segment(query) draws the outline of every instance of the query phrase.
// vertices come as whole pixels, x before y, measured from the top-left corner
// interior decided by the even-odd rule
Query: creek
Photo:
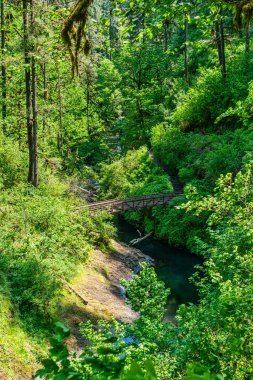
[[[194,304],[198,302],[198,295],[195,285],[189,281],[189,279],[195,271],[194,267],[198,264],[202,264],[204,260],[200,257],[195,255],[184,249],[172,247],[165,242],[152,237],[150,237],[135,246],[146,255],[150,256],[155,262],[154,266],[159,279],[165,283],[166,287],[172,289],[168,299],[165,318],[166,321],[173,321],[177,310],[181,304],[194,303]],[[136,229],[124,220],[123,217],[118,217],[117,225],[118,229],[118,239],[127,245],[132,239],[139,237]]]

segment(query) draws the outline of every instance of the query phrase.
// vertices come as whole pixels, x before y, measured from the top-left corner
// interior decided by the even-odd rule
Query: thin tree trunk
[[[5,7],[4,0],[1,0],[1,43],[2,63],[1,69],[2,81],[2,113],[3,127],[3,131],[6,132],[6,128],[5,121],[7,114],[7,104],[6,106],[7,90],[6,81],[7,79],[6,68],[4,60],[6,43],[5,35],[6,37],[5,24]]]
[[[38,185],[38,133],[37,112],[37,101],[36,80],[36,63],[34,55],[32,58],[32,101],[33,121],[33,182],[32,182],[35,187],[39,186]]]
[[[34,177],[33,168],[33,132],[32,117],[31,94],[31,74],[30,65],[29,48],[29,44],[28,40],[29,36],[28,31],[28,2],[27,0],[23,0],[23,28],[24,36],[23,40],[24,46],[24,51],[25,73],[25,81],[26,103],[26,113],[27,135],[28,141],[29,159],[28,182],[33,182]]]
[[[223,78],[226,78],[226,68],[225,49],[224,31],[223,22],[221,18],[220,23],[217,19],[215,22],[216,39],[217,47],[218,51],[219,63],[220,64]]]
[[[33,163],[32,161],[33,167],[33,176],[32,183],[34,187],[38,187],[38,132],[37,109],[37,87],[36,68],[35,51],[35,47],[34,42],[31,49],[32,51],[31,65],[32,85],[32,117],[33,139],[33,158],[32,156]],[[31,12],[31,34],[33,34],[35,28],[34,13],[34,7],[33,0],[30,0]]]
[[[188,35],[189,27],[188,16],[189,15],[185,14],[184,32],[184,46],[185,64],[185,78],[188,83],[189,75],[189,62],[188,58],[189,54],[188,47]]]
[[[48,97],[47,80],[47,64],[45,61],[43,64],[43,98],[44,102],[43,117],[43,132],[44,130],[43,136],[46,136],[47,119],[47,101]],[[43,1],[45,9],[47,9],[48,4],[46,0]],[[44,22],[46,25],[46,18],[44,15]]]
[[[89,137],[91,135],[90,120],[90,83],[89,78],[87,78],[86,95],[86,109],[87,125],[87,129]],[[88,76],[88,73],[87,74]]]
[[[166,18],[164,22],[164,52],[167,52],[168,48],[168,43],[169,37],[168,32],[169,24],[169,20]]]
[[[47,119],[47,110],[46,110],[48,94],[47,87],[47,66],[45,62],[43,65],[43,96],[44,102],[43,119],[43,129],[44,133],[46,131]]]
[[[223,21],[221,17],[220,24],[220,36],[221,44],[222,62],[222,74],[225,79],[226,77],[226,65],[225,48],[225,43],[224,32]]]
[[[142,43],[144,44],[146,39],[144,38],[146,37],[145,34],[146,20],[146,16],[144,12],[143,15],[143,19],[142,28],[143,34]]]
[[[220,32],[219,23],[216,19],[215,24],[216,40],[218,52],[219,62],[220,66],[222,66],[222,56],[221,41]]]
[[[169,20],[166,18],[165,17],[164,24],[164,50],[165,54],[166,54],[168,50],[169,36]],[[168,60],[167,58],[169,57],[166,57],[165,66],[165,71],[167,71],[169,66]]]
[[[248,52],[249,52],[250,46],[250,22],[248,19],[246,22],[246,28],[245,26],[246,31],[245,34],[245,51]]]
[[[60,69],[58,66],[58,91],[59,109],[59,123],[58,142],[58,149],[61,155],[63,155],[63,116],[62,98],[61,87],[61,82]]]
[[[113,9],[111,1],[109,3],[109,58],[112,62],[112,57],[113,41]]]

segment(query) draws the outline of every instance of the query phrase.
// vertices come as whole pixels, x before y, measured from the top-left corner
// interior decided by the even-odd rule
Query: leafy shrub
[[[0,187],[9,188],[18,182],[23,181],[26,177],[26,169],[25,158],[18,148],[17,144],[10,141],[6,138],[5,139],[4,144],[2,140],[4,138],[0,135]]]
[[[191,87],[185,95],[179,100],[176,109],[171,118],[172,123],[177,126],[179,126],[184,130],[191,130],[199,128],[205,129],[209,126],[211,126],[214,121],[220,114],[226,110],[229,104],[230,96],[230,92],[221,76],[220,70],[216,69],[206,69],[201,71],[196,83],[194,87]]]
[[[252,163],[246,167],[244,172],[239,172],[233,180],[232,173],[219,177],[214,194],[201,198],[196,191],[189,192],[188,201],[183,207],[199,216],[204,212],[209,212],[208,229],[211,238],[210,245],[203,244],[202,249],[206,250],[205,255],[208,259],[205,264],[204,273],[199,282],[202,298],[200,304],[187,309],[183,305],[178,314],[179,332],[183,330],[183,336],[178,340],[182,350],[183,361],[197,361],[201,360],[215,371],[223,374],[225,378],[243,380],[252,376],[252,281],[252,245],[251,210],[253,197],[252,192]]]
[[[101,173],[100,189],[99,190],[100,197],[107,198],[124,198],[137,195],[145,195],[163,192],[169,192],[171,189],[171,184],[168,176],[155,166],[152,159],[149,157],[149,153],[146,147],[143,147],[138,150],[129,151],[126,155],[119,160],[114,162],[110,165],[106,165],[102,166]]]
[[[171,170],[176,170],[181,161],[187,153],[187,138],[179,128],[171,126],[166,126],[166,124],[160,124],[153,128],[152,131],[151,142],[155,157],[161,160],[169,166]]]
[[[62,279],[73,277],[79,263],[86,261],[93,245],[107,246],[115,231],[107,221],[111,218],[105,213],[97,214],[93,219],[84,208],[76,213],[77,200],[69,198],[66,185],[52,177],[48,177],[48,180],[37,189],[27,185],[19,184],[15,188],[1,192],[0,203],[1,211],[0,217],[2,228],[0,242],[1,255],[0,260],[0,265],[6,273],[10,286],[10,293],[14,302],[22,311],[34,309],[35,314],[40,312],[46,316],[52,315],[55,303],[58,297]]]
[[[35,339],[30,337],[24,329],[24,325],[20,319],[17,311],[12,302],[9,285],[4,273],[0,272],[0,301],[1,305],[0,312],[0,341],[1,353],[0,358],[1,374],[7,379],[21,378],[32,377],[35,368],[37,368],[37,359],[46,353],[46,345],[41,339],[38,345],[36,344]]]
[[[163,282],[158,280],[154,268],[149,266],[146,262],[141,264],[142,269],[139,275],[134,277],[133,281],[122,280],[122,285],[126,288],[129,299],[129,302],[134,310],[140,313],[142,316],[147,317],[152,320],[162,320],[164,316],[165,311],[165,307],[169,293],[169,290],[166,290]]]

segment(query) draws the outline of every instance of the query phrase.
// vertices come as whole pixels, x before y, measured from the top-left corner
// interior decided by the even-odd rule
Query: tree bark
[[[30,45],[29,36],[29,32],[34,30],[33,0],[23,0],[23,29],[24,35],[23,39],[24,47],[25,75],[26,106],[26,118],[28,142],[29,157],[29,161],[28,180],[33,186],[38,187],[38,135],[37,112],[37,102],[36,79],[36,65],[34,53],[35,47]],[[30,4],[30,21],[29,19],[28,8],[28,4]]]
[[[225,48],[225,43],[224,32],[223,21],[221,17],[220,24],[220,34],[221,44],[222,62],[222,74],[225,79],[226,77],[226,65]]]
[[[45,134],[47,122],[47,110],[46,110],[48,94],[47,87],[47,65],[45,62],[43,65],[43,98],[44,102],[43,119],[43,130]]]
[[[109,3],[109,58],[112,62],[112,58],[113,40],[113,8],[111,0]]]
[[[32,117],[33,139],[33,153],[32,160],[33,170],[33,174],[32,183],[34,187],[38,187],[38,132],[37,109],[37,87],[36,66],[35,51],[35,47],[34,42],[31,48],[32,57],[31,60],[32,87]],[[35,28],[34,7],[33,0],[30,0],[31,12],[31,34],[33,34]]]
[[[5,18],[5,7],[4,0],[1,0],[1,43],[2,63],[1,69],[2,83],[2,113],[3,129],[4,133],[6,132],[6,128],[5,121],[7,114],[7,107],[6,103],[7,95],[7,79],[6,66],[4,60],[6,43]]]
[[[33,180],[32,182],[35,187],[39,186],[38,185],[38,131],[37,112],[37,97],[36,84],[37,86],[36,79],[36,63],[34,55],[32,58],[32,97],[33,129]]]
[[[150,237],[153,233],[153,231],[152,231],[146,235],[142,237],[131,240],[128,245],[131,246],[133,246],[145,240]]]
[[[223,78],[226,78],[226,62],[225,51],[225,47],[224,30],[222,18],[220,21],[216,20],[215,23],[216,39],[217,47],[218,51],[219,63],[220,64]]]
[[[88,135],[91,136],[91,131],[92,133],[90,126],[90,81],[88,77],[87,77],[86,94],[86,111],[87,123],[87,127]],[[88,76],[88,72],[87,75]]]
[[[222,56],[221,43],[220,32],[219,23],[216,19],[215,24],[216,40],[217,47],[218,53],[219,63],[221,67],[222,65]]]
[[[189,63],[188,56],[189,58],[188,43],[188,36],[189,28],[188,15],[186,14],[185,13],[184,31],[184,46],[185,64],[185,78],[188,83],[189,75]]]
[[[245,51],[248,52],[249,52],[250,46],[250,21],[248,20],[246,21],[245,32]]]
[[[33,170],[33,129],[32,116],[31,93],[31,65],[29,53],[29,36],[28,27],[29,23],[28,12],[28,0],[23,0],[23,29],[24,35],[23,39],[24,49],[25,74],[25,81],[26,103],[26,114],[27,136],[28,140],[29,160],[28,178],[28,182],[33,182],[34,175]]]
[[[168,36],[169,20],[166,18],[164,21],[164,52],[167,52],[168,48],[169,34]]]
[[[63,145],[63,110],[62,101],[61,82],[60,69],[58,66],[58,91],[59,109],[59,122],[58,141],[58,150],[60,153],[62,157],[63,154],[63,149],[62,151]]]

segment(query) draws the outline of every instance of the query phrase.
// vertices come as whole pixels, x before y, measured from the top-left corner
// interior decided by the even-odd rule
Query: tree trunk
[[[216,38],[216,42],[218,51],[219,63],[221,67],[222,65],[222,57],[221,40],[220,33],[219,22],[217,21],[215,21],[215,26]]]
[[[43,65],[43,98],[44,102],[43,119],[43,130],[45,135],[47,120],[47,109],[46,111],[47,103],[48,94],[47,87],[47,66],[45,62]]]
[[[168,31],[169,25],[169,20],[166,18],[164,21],[164,52],[167,52],[168,48],[169,35]]]
[[[112,62],[112,58],[113,40],[113,8],[111,0],[109,3],[109,58]]]
[[[36,80],[36,64],[34,54],[34,45],[31,49],[29,38],[29,29],[34,30],[33,0],[23,0],[23,27],[24,35],[23,39],[24,47],[25,73],[26,106],[26,115],[27,131],[28,141],[29,159],[28,182],[32,183],[36,188],[38,185],[38,136],[37,113],[37,103]],[[28,5],[30,3],[30,7],[31,15],[29,24]],[[31,52],[32,54],[32,58],[30,58]]]
[[[225,49],[225,45],[224,32],[223,21],[221,17],[220,24],[220,35],[221,45],[222,63],[222,74],[225,79],[226,77],[226,64]]]
[[[86,111],[87,123],[87,127],[88,135],[91,136],[90,119],[90,83],[89,78],[87,78],[86,95]]]
[[[6,128],[5,121],[7,114],[7,107],[6,103],[7,93],[6,78],[7,80],[6,68],[4,60],[6,43],[5,37],[6,33],[5,28],[5,7],[4,0],[1,0],[1,43],[2,63],[1,69],[2,83],[2,115],[3,127],[3,131],[6,132]]]
[[[32,182],[35,187],[39,186],[38,185],[38,133],[37,112],[37,101],[36,80],[36,65],[35,58],[33,55],[32,60],[32,103],[33,123],[33,180]]]
[[[28,0],[23,0],[23,29],[24,35],[23,39],[24,49],[25,74],[25,81],[26,103],[26,114],[27,136],[28,140],[29,160],[28,178],[28,182],[33,182],[34,175],[33,170],[34,169],[33,164],[33,129],[32,116],[31,93],[31,73],[30,66],[29,47],[29,43],[28,38],[29,40],[28,25],[29,21],[28,16]]]
[[[226,68],[225,49],[224,31],[223,22],[221,18],[220,23],[217,19],[215,22],[216,39],[217,47],[218,51],[219,63],[220,64],[223,78],[226,78]]]
[[[44,103],[43,114],[43,132],[44,139],[46,135],[47,119],[47,101],[48,97],[47,80],[47,66],[46,59],[43,64],[43,99]],[[48,6],[47,0],[43,0],[43,5],[46,10]],[[44,14],[43,21],[46,25],[46,17]]]
[[[248,20],[246,21],[245,32],[245,51],[248,52],[249,52],[250,44],[250,21]]]
[[[185,14],[184,32],[184,44],[185,66],[185,78],[188,83],[189,75],[189,71],[188,50],[188,31],[189,27],[188,16],[189,15]]]
[[[58,66],[58,91],[59,109],[59,122],[58,141],[58,150],[60,153],[62,157],[63,155],[63,110],[62,101],[61,82],[60,69]]]

